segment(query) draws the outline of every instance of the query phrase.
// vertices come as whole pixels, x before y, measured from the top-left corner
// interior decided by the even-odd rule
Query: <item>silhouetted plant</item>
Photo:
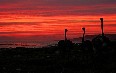
[[[65,51],[69,52],[70,50],[71,48],[72,50],[73,45],[72,41],[68,40],[67,41],[66,32],[69,30],[65,29],[65,39],[64,40],[60,40],[58,43],[58,47],[62,50],[61,51],[65,50],[63,51],[67,52]]]

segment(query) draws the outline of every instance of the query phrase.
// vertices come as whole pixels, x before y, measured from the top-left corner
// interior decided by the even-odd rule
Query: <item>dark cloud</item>
[[[89,5],[102,4],[111,4],[109,3],[113,4],[111,3],[115,4],[116,2],[116,0],[0,0],[0,4],[2,4],[7,3],[5,4],[12,3],[19,3],[20,1],[20,5],[23,5],[23,3],[25,7],[26,5],[31,6],[39,6],[44,5],[45,6],[49,5],[49,6],[53,5],[57,6],[58,5],[63,5],[61,6],[69,5],[67,6],[72,5],[70,6],[77,5]]]
[[[63,6],[72,6],[76,5],[74,6],[83,5],[90,5],[103,4],[113,4],[111,3],[115,4],[116,2],[116,0],[26,0],[26,4],[24,5],[28,5],[29,4],[31,6],[39,6],[37,5],[42,6],[42,5],[46,6],[50,6],[54,5],[55,6],[60,6],[58,5]],[[25,1],[24,0],[20,0],[20,2],[24,3]],[[14,1],[10,1],[13,2],[16,2],[16,0],[12,0]],[[4,1],[2,0],[4,2],[9,1],[9,0]]]
[[[0,28],[1,26],[5,26],[18,25],[28,25],[26,24],[31,25],[38,25],[40,23],[38,22],[0,22]]]
[[[19,1],[21,0],[0,0],[0,3],[14,3]]]
[[[19,14],[27,15],[46,16],[64,15],[94,15],[109,14],[115,14],[116,12],[116,0],[25,0],[27,1],[21,0],[0,0],[0,12],[1,10],[0,14],[6,14],[4,13],[9,14],[7,13],[12,14],[17,14],[21,15]],[[13,6],[11,5],[16,4]],[[4,8],[5,7],[7,8]]]

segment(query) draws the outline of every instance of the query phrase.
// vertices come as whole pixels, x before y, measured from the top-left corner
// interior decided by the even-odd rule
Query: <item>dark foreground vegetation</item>
[[[94,50],[87,49],[85,46],[84,49],[81,45],[83,44],[73,44],[73,46],[72,48],[64,47],[64,48],[57,46],[53,46],[45,48],[25,48],[21,47],[15,48],[6,48],[8,49],[2,48],[0,50],[0,73],[107,73],[116,73],[116,42],[111,42],[109,47],[104,48],[100,48],[103,50],[92,49]]]

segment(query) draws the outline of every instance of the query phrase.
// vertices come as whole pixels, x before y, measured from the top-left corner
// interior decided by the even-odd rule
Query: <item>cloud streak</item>
[[[114,0],[96,0],[98,1],[92,0],[85,0],[87,1],[83,0],[61,0],[63,1],[59,0],[41,0],[43,1],[37,0],[27,0],[26,2],[22,0],[19,1],[13,0],[9,2],[9,0],[4,0],[6,1],[1,0],[0,11],[1,11],[0,14],[17,14],[22,15],[20,14],[27,15],[31,15],[46,16],[50,16],[65,15],[95,15],[110,14],[115,14],[116,12],[116,4],[115,6],[116,1]]]

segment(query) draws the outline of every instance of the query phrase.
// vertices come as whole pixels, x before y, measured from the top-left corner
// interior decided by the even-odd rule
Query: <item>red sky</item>
[[[86,34],[100,34],[101,32],[100,23],[100,19],[101,17],[104,18],[104,32],[107,34],[116,34],[116,1],[114,0],[0,0],[0,40],[4,41],[6,39],[11,41],[15,39],[12,38],[16,38],[15,40],[17,40],[17,38],[28,41],[32,41],[39,40],[37,41],[53,40],[51,41],[56,40],[63,39],[64,30],[66,27],[69,31],[68,32],[68,38],[74,38],[79,37],[82,35],[82,31],[81,28],[84,27],[86,28]]]

